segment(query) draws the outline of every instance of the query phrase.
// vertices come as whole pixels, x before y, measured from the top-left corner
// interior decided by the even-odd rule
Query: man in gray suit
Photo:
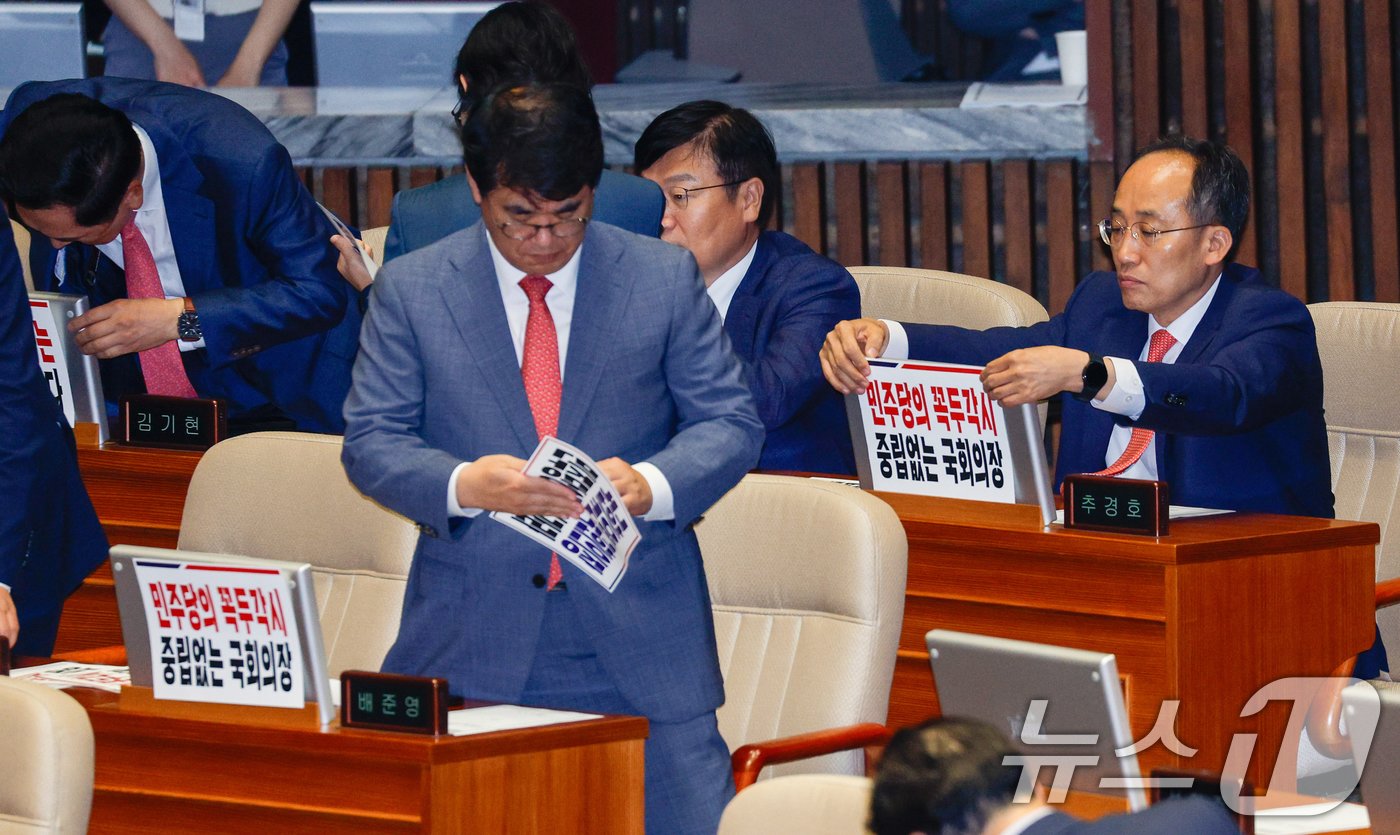
[[[756,462],[764,434],[739,366],[689,252],[588,220],[603,158],[598,118],[586,91],[564,84],[500,90],[472,112],[462,133],[466,166],[483,221],[387,264],[376,282],[346,407],[345,469],[363,492],[418,522],[422,532],[406,589],[399,637],[384,661],[386,671],[447,677],[457,695],[512,703],[645,715],[651,722],[646,749],[647,829],[656,833],[713,832],[733,787],[714,711],[724,701],[707,587],[692,523]],[[598,460],[643,534],[621,584],[611,594],[566,563],[559,571],[547,551],[482,512],[575,516],[581,509],[570,490],[521,473],[525,460],[544,434],[553,434]]]

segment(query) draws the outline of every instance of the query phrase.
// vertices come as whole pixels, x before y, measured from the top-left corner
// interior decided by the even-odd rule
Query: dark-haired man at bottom
[[[1006,764],[1006,758],[1021,754],[1006,736],[989,724],[973,719],[937,718],[896,733],[882,756],[873,786],[869,828],[876,835],[1160,835],[1234,835],[1238,830],[1222,802],[1202,797],[1165,800],[1145,811],[1085,822],[1054,810],[1039,795],[1023,803],[1014,800],[1023,767]]]
[[[687,251],[588,219],[604,159],[598,118],[586,90],[559,84],[499,91],[473,111],[462,132],[466,167],[483,220],[386,264],[374,286],[349,399],[343,459],[350,478],[363,492],[419,523],[422,533],[409,576],[398,638],[383,663],[386,671],[447,677],[455,693],[495,701],[600,712],[642,714],[651,722],[645,753],[647,831],[712,835],[733,787],[727,750],[714,716],[724,697],[706,581],[692,523],[756,462],[763,433],[736,359]],[[485,515],[485,511],[572,516],[581,510],[570,490],[521,473],[526,459],[544,435],[556,436],[592,456],[619,491],[642,532],[623,579],[611,594],[570,564]],[[539,804],[549,805],[549,785],[539,787]]]

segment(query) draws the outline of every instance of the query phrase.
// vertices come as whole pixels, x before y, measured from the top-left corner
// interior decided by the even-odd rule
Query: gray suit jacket
[[[545,593],[531,582],[547,565],[548,552],[483,514],[472,519],[448,518],[446,490],[456,464],[499,452],[526,458],[538,442],[483,227],[480,223],[387,264],[376,281],[345,413],[347,422],[343,459],[350,478],[363,492],[419,523],[422,533],[407,584],[400,633],[383,666],[393,672],[446,676],[456,694],[512,702],[521,695],[541,632]],[[713,709],[723,702],[706,581],[691,524],[756,463],[764,434],[736,358],[688,251],[599,223],[585,232],[564,379],[558,436],[599,460],[618,455],[629,462],[650,461],[667,477],[675,497],[675,522],[639,522],[642,534],[625,578],[611,595],[564,563],[568,594],[616,687],[639,710],[654,720],[679,721]]]

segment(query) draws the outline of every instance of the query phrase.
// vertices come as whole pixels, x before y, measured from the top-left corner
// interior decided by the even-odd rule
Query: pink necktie
[[[185,371],[177,344],[173,340],[140,352],[139,359],[148,394],[192,398],[197,396]],[[121,236],[128,299],[164,298],[164,293],[153,256],[148,244],[132,219],[123,230]]]
[[[1154,436],[1154,430],[1140,428],[1133,428],[1129,441],[1123,452],[1115,462],[1104,469],[1090,475],[1113,476],[1120,474],[1139,460],[1148,447]],[[1177,340],[1165,329],[1160,329],[1151,334],[1147,358],[1147,362],[1160,362]]]
[[[553,284],[543,275],[527,275],[518,283],[529,299],[529,310],[525,334],[521,372],[538,436],[556,435],[562,391],[558,338],[553,319],[545,299]],[[546,590],[552,590],[563,576],[557,555],[552,553]]]

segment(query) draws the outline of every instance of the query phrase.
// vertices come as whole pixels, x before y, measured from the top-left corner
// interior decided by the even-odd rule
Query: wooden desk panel
[[[154,701],[146,689],[127,688],[120,697],[88,690],[78,694],[92,720],[96,741],[96,773],[91,832],[206,831],[264,833],[271,832],[526,832],[641,833],[643,828],[643,750],[647,724],[639,717],[611,717],[579,723],[464,737],[431,737],[317,726],[314,710],[290,711]]]

